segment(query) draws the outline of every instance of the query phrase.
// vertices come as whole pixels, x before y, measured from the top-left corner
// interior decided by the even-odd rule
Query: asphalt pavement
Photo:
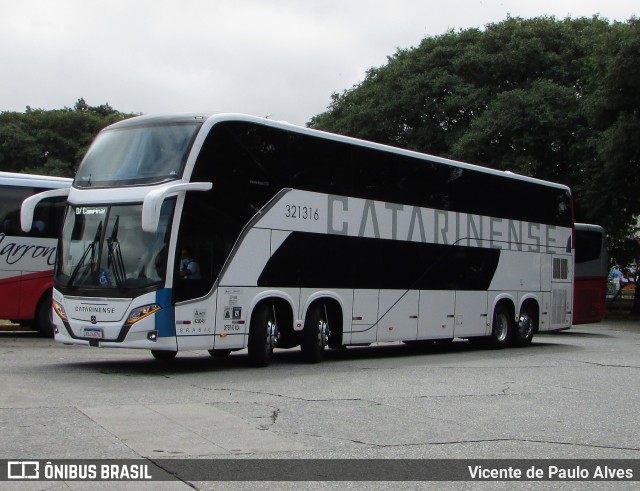
[[[251,368],[245,352],[233,353],[227,360],[212,359],[207,352],[181,352],[172,363],[159,363],[146,351],[91,348],[61,345],[27,330],[15,331],[5,325],[0,330],[0,459],[22,460],[37,459],[132,459],[161,464],[166,458],[188,463],[195,459],[273,459],[278,466],[290,459],[421,459],[533,459],[591,461],[640,458],[640,429],[637,418],[640,407],[640,321],[618,313],[601,323],[576,326],[568,331],[535,337],[531,347],[500,350],[479,349],[460,339],[448,344],[417,347],[395,343],[328,351],[321,365],[302,364],[298,350],[277,351],[274,363],[268,368]],[[71,479],[52,482],[9,482],[10,489],[172,489],[263,489],[264,483],[202,481],[185,470],[176,480],[159,483],[78,482]],[[546,486],[550,489],[628,489],[629,482],[519,482],[518,486]],[[410,482],[401,487],[439,489],[514,487],[512,482]],[[305,482],[303,488],[389,489],[390,483]],[[300,482],[279,482],[273,489],[300,489]]]

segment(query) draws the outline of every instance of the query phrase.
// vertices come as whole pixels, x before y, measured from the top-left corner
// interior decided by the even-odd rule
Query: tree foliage
[[[461,160],[567,184],[574,192],[577,220],[601,224],[608,230],[613,258],[625,264],[639,257],[638,240],[631,240],[640,212],[639,184],[640,179],[640,22],[636,18],[614,23],[596,17],[558,20],[552,16],[530,19],[508,18],[503,22],[487,25],[485,29],[452,30],[440,36],[425,39],[415,48],[398,50],[384,66],[370,69],[361,83],[339,94],[334,93],[327,111],[311,119],[311,127]]]
[[[99,131],[105,126],[133,115],[119,112],[107,104],[94,107],[90,106],[81,98],[76,103],[74,107],[57,110],[44,110],[27,107],[25,113],[11,112],[0,112],[0,167],[3,171],[26,172],[38,174],[72,177],[76,170],[88,146]]]

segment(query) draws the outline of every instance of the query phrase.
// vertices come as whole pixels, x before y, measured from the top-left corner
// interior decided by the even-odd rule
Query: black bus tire
[[[37,306],[35,316],[35,326],[40,335],[49,338],[54,338],[54,328],[52,316],[52,305],[51,292],[47,293],[40,300]]]
[[[249,329],[248,352],[249,359],[251,364],[258,367],[267,367],[271,362],[273,357],[273,353],[277,332],[277,328],[272,307],[269,303],[264,303],[256,308],[252,314]]]
[[[521,312],[517,322],[513,325],[513,333],[511,337],[511,342],[514,346],[521,347],[525,347],[531,344],[533,335],[537,324],[536,316],[532,311],[530,307],[524,307]]]
[[[154,358],[159,361],[169,361],[173,360],[176,356],[177,355],[177,351],[167,350],[151,350],[151,353]]]
[[[305,362],[310,363],[318,363],[322,361],[327,340],[328,325],[328,321],[324,304],[317,303],[311,307],[307,314],[302,334],[301,347],[302,357]]]
[[[498,349],[502,349],[508,345],[513,328],[513,319],[510,311],[504,304],[498,304],[494,310],[491,333],[489,337],[489,344],[491,348]]]

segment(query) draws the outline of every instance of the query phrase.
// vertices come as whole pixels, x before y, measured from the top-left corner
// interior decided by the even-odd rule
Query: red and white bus
[[[53,336],[51,320],[51,300],[53,280],[52,276],[56,257],[57,239],[65,211],[66,197],[52,197],[41,201],[35,209],[33,225],[28,232],[22,232],[20,225],[20,210],[23,200],[35,194],[50,190],[68,189],[72,183],[72,179],[4,172],[0,172],[0,318],[16,322],[33,324],[42,335]]]
[[[600,322],[605,316],[605,303],[607,287],[607,279],[609,269],[605,230],[599,225],[576,223],[575,266],[573,324]]]

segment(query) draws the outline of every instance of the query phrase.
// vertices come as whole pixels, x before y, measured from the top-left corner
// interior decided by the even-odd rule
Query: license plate
[[[103,330],[100,328],[83,328],[83,337],[90,338],[95,338],[102,339],[103,337]]]

